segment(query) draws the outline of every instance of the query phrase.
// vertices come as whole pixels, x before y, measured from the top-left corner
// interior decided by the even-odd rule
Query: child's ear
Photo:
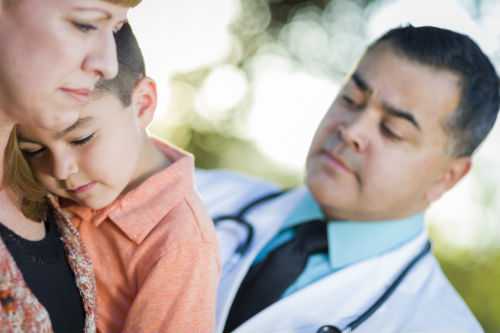
[[[137,82],[132,95],[132,103],[134,112],[135,112],[140,125],[143,129],[147,128],[152,121],[154,117],[154,113],[157,105],[157,96],[156,85],[155,81],[147,77],[145,77]]]

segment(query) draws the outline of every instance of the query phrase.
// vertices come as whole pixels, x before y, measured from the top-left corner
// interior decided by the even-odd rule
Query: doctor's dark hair
[[[471,156],[491,130],[496,120],[500,102],[499,91],[499,78],[492,63],[473,40],[465,35],[445,29],[430,26],[414,27],[410,25],[393,29],[387,32],[373,43],[368,50],[373,49],[382,44],[387,45],[398,55],[408,60],[440,70],[447,70],[458,76],[460,80],[460,102],[458,107],[443,125],[451,140],[451,154],[456,157]]]
[[[123,106],[129,106],[131,102],[131,97],[137,82],[145,77],[146,73],[143,55],[137,40],[130,25],[126,23],[115,36],[117,51],[118,65],[119,67],[117,76],[111,80],[103,80],[99,82],[96,88],[99,90],[107,91],[119,98]]]

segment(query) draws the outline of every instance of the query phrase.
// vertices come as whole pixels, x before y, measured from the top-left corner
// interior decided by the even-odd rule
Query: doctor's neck
[[[381,211],[377,212],[360,208],[354,211],[350,210],[341,211],[342,209],[322,204],[316,199],[315,199],[321,210],[325,220],[329,222],[338,221],[336,222],[345,221],[358,222],[362,223],[364,222],[368,223],[372,222],[389,221],[397,221],[408,218],[417,214],[420,214],[426,210],[424,208],[420,210],[399,212],[399,214],[395,214],[394,212]]]

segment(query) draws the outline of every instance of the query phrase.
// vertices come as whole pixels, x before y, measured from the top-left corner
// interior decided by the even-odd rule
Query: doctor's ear
[[[140,125],[144,129],[148,127],[152,121],[154,117],[154,113],[157,105],[157,94],[156,85],[155,81],[147,77],[145,77],[137,82],[132,94],[132,100],[133,112],[135,112]]]
[[[472,162],[470,156],[465,156],[467,157],[454,158],[440,178],[435,182],[431,188],[426,194],[426,199],[429,204],[437,200],[445,193],[452,188],[466,175],[467,175],[471,168]]]

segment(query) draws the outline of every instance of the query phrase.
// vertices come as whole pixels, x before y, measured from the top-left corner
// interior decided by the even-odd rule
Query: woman
[[[137,4],[141,0],[0,0],[0,101],[0,176],[3,175],[3,154],[11,131],[15,123],[31,123],[41,127],[65,130],[78,118],[78,107],[86,104],[95,85],[101,79],[112,79],[117,73],[116,47],[113,34],[125,23],[128,8]],[[32,222],[19,211],[20,203],[14,191],[6,185],[5,178],[0,181],[0,332],[95,332],[93,276],[89,262],[79,244],[77,232],[69,228],[59,229],[50,224],[51,215],[43,224]],[[65,243],[58,241],[61,237]]]

